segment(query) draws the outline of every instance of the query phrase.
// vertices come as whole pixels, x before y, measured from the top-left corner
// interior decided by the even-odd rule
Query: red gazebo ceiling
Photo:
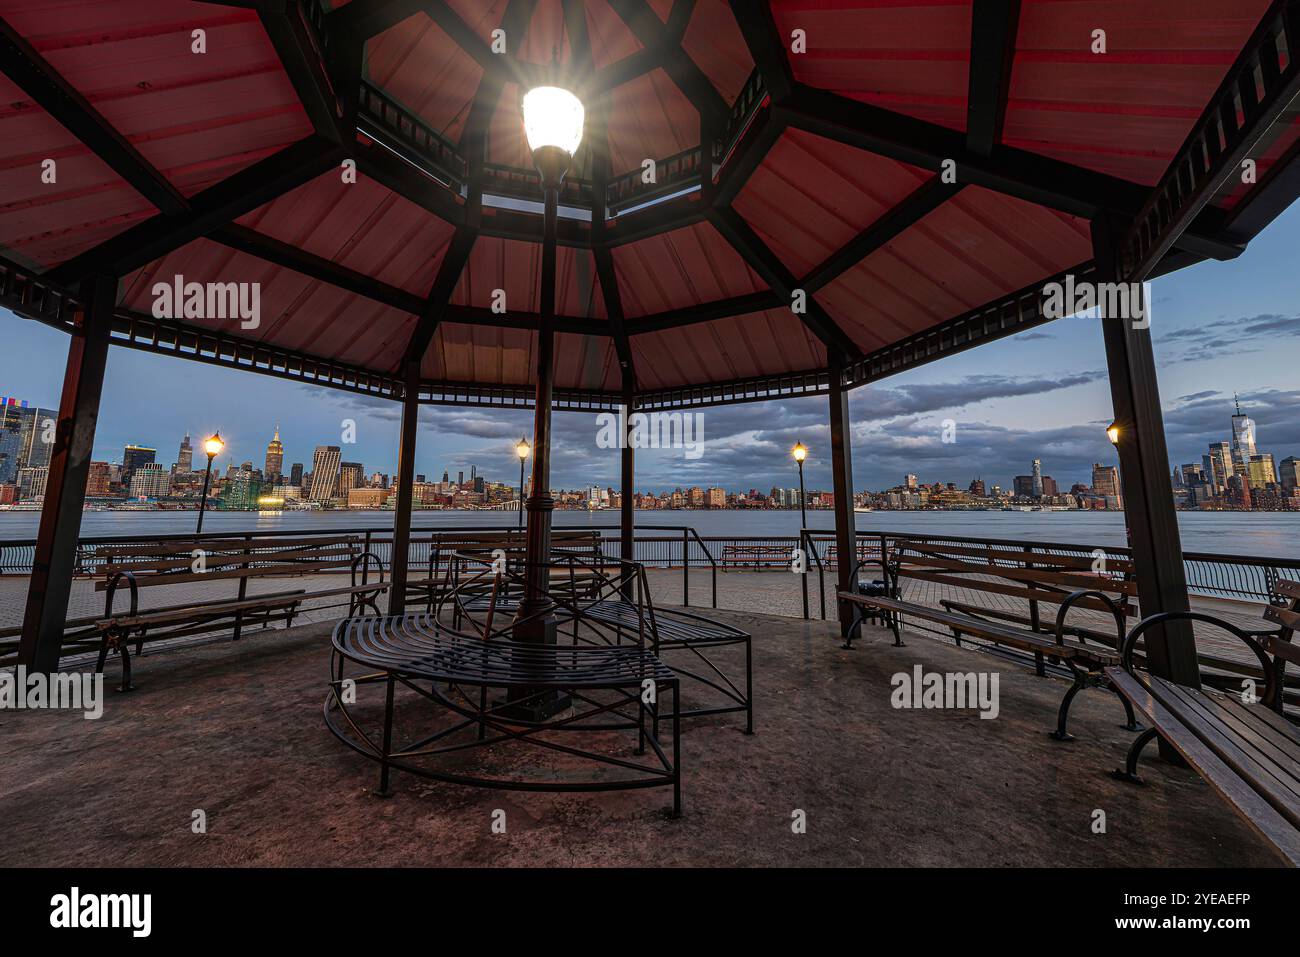
[[[335,168],[236,218],[235,228],[308,255],[315,267],[255,256],[231,241],[221,224],[121,279],[120,307],[148,314],[156,279],[261,282],[261,327],[243,331],[236,320],[192,320],[195,325],[383,374],[397,370],[423,310],[439,318],[420,366],[426,380],[525,387],[532,379],[536,332],[514,316],[537,314],[540,220],[533,210],[484,209],[484,224],[442,304],[424,305],[454,244],[466,197],[404,166],[405,186],[364,175],[346,184]],[[585,0],[581,21],[567,20],[562,0],[536,0],[521,21],[518,0],[397,3],[403,15],[365,42],[360,77],[449,143],[464,145],[477,96],[485,96],[486,162],[526,170],[530,164],[518,114],[519,81],[492,86],[482,51],[502,24],[524,23],[523,36],[508,37],[512,57],[529,68],[567,70],[579,83],[611,76],[605,141],[612,177],[699,146],[702,102],[729,111],[756,68],[730,3],[714,0],[680,6],[667,0]],[[280,48],[255,10],[184,0],[0,0],[0,17],[168,183],[188,199],[313,133],[313,121]],[[623,333],[642,390],[669,389],[825,369],[827,347],[771,288],[770,264],[758,265],[714,224],[698,191],[670,200],[682,214],[669,218],[660,207],[625,213],[608,223],[610,290],[581,218],[571,219],[559,257],[557,386],[614,393],[620,388],[619,337]],[[1000,143],[1146,189],[1158,181],[1268,6],[1267,0],[1021,0]],[[861,353],[871,353],[1091,259],[1088,222],[1071,214],[968,184],[819,286],[812,298]],[[808,52],[787,55],[793,81],[964,135],[972,54],[972,4],[967,0],[776,1],[770,6],[778,35],[804,30]],[[47,272],[159,214],[155,206],[13,82],[0,75],[0,251],[26,268]],[[796,284],[930,183],[935,172],[788,126],[765,141],[747,179],[730,191],[732,208]],[[1259,157],[1259,177],[1294,155],[1300,124],[1293,112],[1280,121]],[[334,265],[387,288],[383,301],[324,280],[319,273]],[[685,324],[672,321],[680,311],[744,296],[746,306]],[[1223,212],[1250,201],[1252,186],[1233,182],[1217,199]],[[575,161],[575,177],[591,176],[591,135]],[[1108,53],[1090,52],[1092,30],[1106,29]],[[207,54],[190,52],[192,30],[206,30]],[[57,184],[41,183],[40,163],[58,162]],[[719,183],[741,165],[739,148],[726,159]],[[506,291],[507,312],[491,312],[497,289]],[[335,1],[340,15],[372,0]],[[610,322],[611,302],[620,303],[624,322]]]

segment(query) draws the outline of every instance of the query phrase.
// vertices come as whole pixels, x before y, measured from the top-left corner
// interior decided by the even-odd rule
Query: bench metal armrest
[[[1257,639],[1255,633],[1244,630],[1224,620],[1202,612],[1178,611],[1161,613],[1144,618],[1129,633],[1122,647],[1122,663],[1126,673],[1135,674],[1133,661],[1135,648],[1138,638],[1155,626],[1172,621],[1198,621],[1213,625],[1237,637],[1256,655],[1265,678],[1265,690],[1261,700],[1268,707],[1281,713],[1282,705],[1277,671],[1266,650]]]
[[[1071,607],[1077,602],[1085,598],[1098,598],[1106,605],[1115,620],[1117,631],[1115,648],[1120,649],[1125,640],[1125,619],[1121,605],[1103,592],[1097,590],[1083,589],[1074,592],[1067,596],[1058,607],[1055,624],[1055,636],[1057,644],[1064,644],[1063,636],[1066,618]],[[1086,641],[1080,634],[1079,641]]]

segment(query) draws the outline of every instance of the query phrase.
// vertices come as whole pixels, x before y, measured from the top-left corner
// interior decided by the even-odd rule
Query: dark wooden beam
[[[209,238],[227,246],[379,303],[417,315],[423,310],[424,301],[419,296],[382,282],[373,277],[350,269],[244,226],[231,224],[219,228]]]
[[[643,46],[657,48],[660,52],[660,63],[674,83],[701,113],[708,113],[715,124],[724,125],[730,111],[729,106],[703,72],[675,41],[668,29],[646,0],[609,0],[610,4]]]
[[[669,19],[667,23],[667,34],[679,45],[688,27],[696,6],[696,0],[675,0],[669,14]]]
[[[823,90],[798,84],[790,103],[772,108],[792,125],[849,145],[926,169],[940,172],[946,159],[955,161],[957,182],[976,185],[1088,219],[1107,210],[1136,214],[1150,192],[1144,186],[1007,146],[998,147],[990,157],[982,156],[969,149],[963,133]],[[1241,252],[1238,244],[1220,235],[1224,216],[1208,209],[1179,246],[1214,258],[1233,258]]]
[[[1240,175],[1242,165],[1300,94],[1300,0],[1274,0],[1159,181],[1133,218],[1118,248],[1120,279],[1129,282],[1145,281],[1187,230],[1191,230],[1229,178]]]
[[[829,353],[828,358],[829,392],[828,396],[831,451],[833,506],[837,555],[837,593],[857,593],[858,570],[853,485],[851,422],[848,391],[844,382],[844,366],[837,354]],[[856,616],[852,603],[836,599],[836,607],[841,636],[848,642]]]
[[[352,0],[346,5],[335,9],[327,15],[327,25],[332,37],[342,39],[351,37],[361,42],[388,29],[405,19],[418,13],[425,8],[429,0]]]
[[[788,305],[788,300],[784,300],[775,292],[770,290],[727,299],[715,301],[627,320],[626,327],[629,336],[663,331],[690,325],[779,308]]]
[[[849,241],[811,271],[802,281],[800,286],[811,293],[823,287],[901,234],[960,191],[961,184],[946,184],[937,175],[920,186],[896,206]]]
[[[71,338],[32,567],[19,646],[19,662],[32,672],[51,673],[58,669],[73,577],[76,570],[77,545],[101,398],[117,283],[112,277],[100,275],[83,282],[78,296],[84,307]]]
[[[186,198],[70,84],[65,81],[6,21],[0,18],[0,70],[46,112],[138,192],[163,213],[177,214],[189,208]]]
[[[988,155],[1001,140],[1020,17],[1021,0],[974,0],[972,12],[970,66],[968,85],[967,145],[975,154]]]
[[[756,273],[783,299],[787,308],[791,305],[794,292],[800,285],[781,260],[761,239],[741,216],[730,207],[715,207],[709,211],[709,220],[719,232]],[[858,359],[862,352],[853,341],[825,311],[809,292],[806,297],[806,311],[798,316],[806,326],[821,340],[828,350],[836,352],[850,360]]]
[[[64,263],[47,274],[51,282],[69,284],[92,274],[120,276],[151,262],[294,189],[339,164],[344,156],[344,147],[312,135],[250,166],[192,197],[189,210],[176,214],[161,214],[134,226]]]
[[[304,20],[304,10],[300,2],[288,2],[278,10],[259,9],[259,19],[317,135],[326,140],[343,142],[352,138],[351,131],[344,128],[340,99],[334,89],[311,25]]]
[[[786,102],[794,92],[795,84],[785,41],[777,27],[769,3],[755,3],[750,0],[730,0],[730,7],[744,37],[746,45],[773,102]]]
[[[394,504],[394,526],[390,565],[389,615],[399,615],[405,612],[411,524],[419,411],[420,365],[418,361],[408,359],[402,370],[403,393],[402,398],[403,407],[399,437],[399,455],[397,481],[397,498]]]

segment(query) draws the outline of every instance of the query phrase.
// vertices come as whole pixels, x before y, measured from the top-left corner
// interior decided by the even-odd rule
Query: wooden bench
[[[136,656],[142,653],[144,642],[178,638],[232,627],[234,640],[239,640],[246,626],[267,626],[281,620],[289,627],[305,601],[328,598],[347,598],[348,617],[368,607],[378,614],[377,597],[387,590],[381,561],[373,553],[365,552],[359,538],[346,536],[270,539],[230,538],[171,540],[157,543],[103,546],[95,554],[103,564],[96,590],[106,592],[104,614],[91,626],[100,643],[96,672],[102,672],[110,651],[117,650],[122,662],[122,691],[132,689],[129,644],[134,640]],[[138,591],[145,587],[196,585],[216,580],[230,580],[238,584],[234,598],[188,602],[141,610]],[[312,590],[302,588],[248,595],[248,582],[261,579],[346,572],[350,575],[349,584]],[[124,585],[130,593],[129,607],[124,613],[114,611],[116,595]]]
[[[724,572],[731,568],[754,568],[788,567],[794,559],[794,546],[763,544],[728,544],[722,548],[721,567]]]
[[[1068,730],[1068,711],[1077,693],[1089,687],[1107,687],[1103,669],[1119,663],[1117,647],[1125,632],[1126,618],[1134,615],[1131,600],[1136,590],[1130,561],[1108,559],[1103,573],[1096,574],[1093,557],[1052,555],[1021,549],[1001,549],[981,544],[899,540],[883,563],[889,584],[889,595],[840,594],[841,600],[883,614],[894,635],[896,646],[902,646],[901,629],[903,615],[946,627],[959,645],[965,636],[1031,656],[1037,673],[1044,676],[1047,660],[1064,669],[1072,681],[1059,707],[1057,727],[1050,735],[1063,742],[1072,738]],[[1053,603],[1058,609],[1051,631],[1040,630],[1036,604],[1031,622],[998,621],[981,606],[948,607],[949,601],[940,600],[941,608],[900,598],[904,578],[957,588],[971,588],[997,595]],[[1115,623],[1115,645],[1091,644],[1070,629],[1068,615],[1074,607],[1106,612]],[[1120,695],[1126,711],[1125,730],[1141,731],[1129,702]],[[850,629],[848,647],[860,622]]]
[[[1106,674],[1115,689],[1145,715],[1150,727],[1129,748],[1125,768],[1114,773],[1122,779],[1141,784],[1137,771],[1141,751],[1156,735],[1163,739],[1289,864],[1300,867],[1300,730],[1283,715],[1282,681],[1288,664],[1300,665],[1300,649],[1292,641],[1300,624],[1300,583],[1279,581],[1279,593],[1290,599],[1289,607],[1268,606],[1264,618],[1278,627],[1262,632],[1248,631],[1201,612],[1164,613],[1146,618],[1135,627],[1124,642],[1121,666],[1108,667]],[[1136,669],[1135,648],[1138,640],[1154,626],[1174,620],[1198,621],[1215,626],[1240,639],[1258,658],[1266,685],[1262,696],[1190,688]]]

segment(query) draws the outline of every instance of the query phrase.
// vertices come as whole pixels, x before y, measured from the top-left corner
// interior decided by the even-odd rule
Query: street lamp
[[[519,507],[518,527],[522,532],[523,524],[523,514],[525,467],[525,461],[532,450],[525,438],[521,437],[515,449],[520,461]]]
[[[205,440],[204,447],[207,458],[206,470],[197,523],[196,534],[201,533],[206,502],[211,476],[213,459],[223,450],[225,443],[221,438],[218,431]]]
[[[1121,431],[1117,421],[1112,423],[1106,428],[1106,433],[1109,440],[1114,446],[1118,447]]]
[[[540,86],[529,90],[522,98],[521,109],[524,130],[544,192],[543,240],[540,279],[540,316],[537,335],[535,412],[531,494],[527,503],[529,515],[526,537],[526,572],[524,596],[517,606],[515,639],[540,644],[554,642],[556,622],[548,592],[551,533],[551,517],[554,505],[549,488],[550,434],[554,370],[554,340],[558,203],[560,187],[583,137],[584,104],[571,92],[554,86]],[[545,703],[542,708],[549,712],[555,703]]]
[[[799,476],[799,501],[801,517],[800,548],[804,547],[806,535],[806,513],[805,504],[806,498],[804,486],[804,473],[803,464],[808,452],[807,448],[799,441],[790,451],[798,466]],[[809,612],[807,584],[807,558],[805,554],[803,565],[802,587],[803,611],[805,620],[809,617]]]

